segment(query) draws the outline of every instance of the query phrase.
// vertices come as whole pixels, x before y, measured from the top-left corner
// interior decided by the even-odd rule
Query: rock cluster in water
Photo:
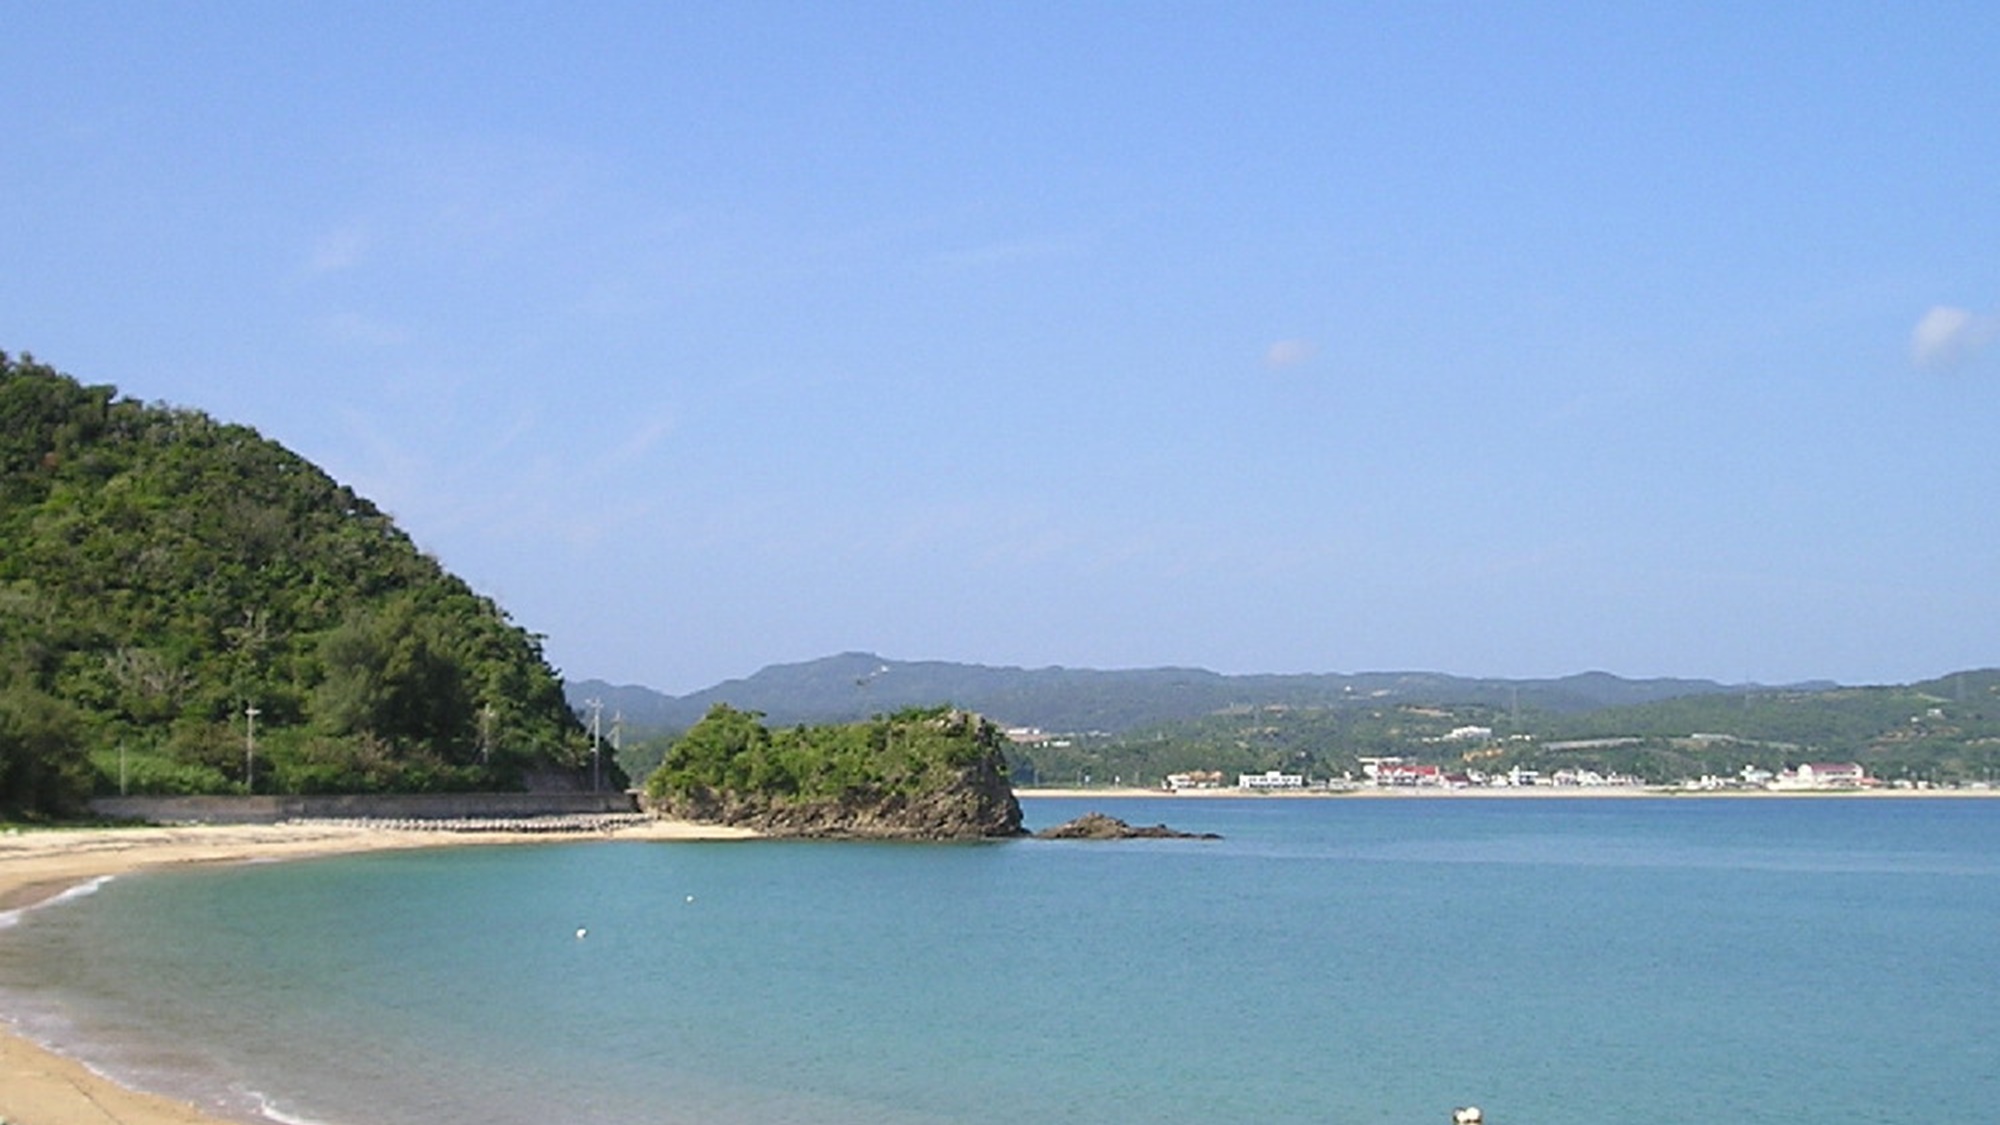
[[[660,769],[649,779],[640,802],[644,810],[685,820],[747,828],[768,836],[879,839],[952,840],[1023,836],[1021,811],[1008,777],[1001,732],[988,719],[954,708],[914,709],[860,723],[768,732],[756,716],[719,705],[669,749]]]
[[[980,771],[974,771],[956,787],[912,795],[869,796],[815,801],[778,801],[765,794],[704,792],[680,795],[668,801],[648,801],[649,808],[664,815],[700,822],[748,828],[767,836],[806,838],[957,840],[1021,836],[1019,805],[1002,777],[996,786]]]
[[[1088,839],[1092,840],[1148,838],[1197,839],[1221,839],[1216,833],[1191,833],[1170,829],[1164,824],[1136,827],[1120,819],[1097,812],[1091,812],[1068,822],[1036,833],[1036,839]]]

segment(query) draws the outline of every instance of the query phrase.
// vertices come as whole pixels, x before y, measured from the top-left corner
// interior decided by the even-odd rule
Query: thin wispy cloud
[[[2000,314],[1979,314],[1963,308],[1951,306],[1934,306],[1925,313],[1913,330],[1910,343],[1910,353],[1913,364],[1924,369],[1941,370],[1957,368],[1972,360],[2000,337]]]
[[[999,267],[1065,256],[1074,253],[1074,248],[1064,242],[1053,240],[1025,240],[996,242],[935,254],[931,260],[935,266],[952,270],[963,270]]]
[[[365,230],[358,224],[350,224],[323,235],[314,242],[307,257],[304,270],[311,275],[321,275],[346,271],[360,264],[365,258],[370,240]]]
[[[1281,370],[1296,367],[1309,361],[1318,355],[1319,347],[1314,342],[1303,339],[1287,339],[1274,342],[1266,349],[1263,359],[1265,367],[1275,370]]]
[[[373,347],[388,347],[406,343],[410,335],[404,327],[351,312],[342,312],[323,317],[319,323],[321,333],[332,341],[343,344]]]
[[[676,417],[663,415],[646,421],[635,429],[621,442],[615,446],[604,460],[606,468],[622,466],[641,459],[648,454],[676,429],[678,421]]]

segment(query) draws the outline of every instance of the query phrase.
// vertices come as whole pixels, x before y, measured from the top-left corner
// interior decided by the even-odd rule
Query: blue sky
[[[387,3],[11,3],[0,87],[0,341],[82,378],[258,427],[377,500],[426,548],[540,634],[564,673],[685,692],[774,663],[866,648],[896,658],[1089,667],[1196,665],[1229,672],[1421,669],[1506,677],[1608,671],[1735,680],[1897,682],[2000,662],[2000,248],[2000,9],[1976,4]]]

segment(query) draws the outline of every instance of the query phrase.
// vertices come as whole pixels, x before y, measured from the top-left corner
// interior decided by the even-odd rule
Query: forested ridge
[[[1499,775],[1518,768],[1552,775],[1565,769],[1622,774],[1661,784],[1709,776],[1734,777],[1747,767],[1775,772],[1808,761],[1854,761],[1882,781],[1948,785],[2000,782],[2000,669],[1963,672],[1916,684],[1805,690],[1781,689],[1698,695],[1572,712],[1455,701],[1430,702],[1358,699],[1344,706],[1234,706],[1194,720],[1165,723],[1113,736],[1067,738],[1013,749],[1014,774],[1028,785],[1119,781],[1155,784],[1167,774],[1198,769],[1235,773],[1282,769],[1325,779],[1360,775],[1364,757],[1389,757]]]
[[[246,426],[220,422],[195,409],[141,403],[106,385],[86,385],[26,356],[0,356],[0,813],[73,812],[93,792],[345,792],[523,787],[531,782],[557,783],[588,763],[588,743],[537,640],[425,554],[383,512],[309,462]]]
[[[1231,676],[1193,668],[1106,670],[1002,667],[904,660],[857,652],[778,666],[680,697],[599,682],[572,683],[573,699],[600,698],[626,720],[622,762],[635,777],[653,771],[676,735],[716,703],[767,714],[773,724],[843,721],[873,712],[949,699],[1023,735],[1006,748],[1014,778],[1024,784],[1157,784],[1167,773],[1214,770],[1226,775],[1280,769],[1323,779],[1360,775],[1363,757],[1392,757],[1459,770],[1617,773],[1659,783],[1738,774],[1746,767],[1775,771],[1807,761],[1856,761],[1882,781],[1948,785],[2000,783],[2000,669],[1973,669],[1907,685],[1843,686],[1825,680],[1781,686],[1660,678],[1631,680],[1601,672],[1514,681],[1411,671]]]
[[[594,697],[623,714],[629,728],[674,732],[692,727],[715,702],[762,712],[775,724],[850,721],[902,707],[925,707],[947,700],[1011,725],[1030,725],[1053,731],[1123,733],[1178,720],[1193,720],[1235,706],[1343,707],[1371,700],[1519,705],[1560,714],[1695,695],[1737,691],[1714,681],[1660,678],[1629,680],[1599,672],[1532,680],[1476,679],[1422,671],[1228,675],[1199,668],[1163,667],[1110,670],[1056,667],[999,667],[934,660],[906,661],[866,652],[848,652],[805,662],[771,665],[751,675],[677,697],[640,687],[592,681],[571,684],[573,703]]]

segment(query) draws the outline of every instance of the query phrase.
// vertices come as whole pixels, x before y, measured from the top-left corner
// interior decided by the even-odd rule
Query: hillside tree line
[[[245,426],[219,422],[198,411],[125,399],[110,385],[86,385],[28,357],[0,355],[0,804],[0,812],[18,815],[76,812],[92,793],[355,792],[519,787],[573,777],[589,758],[588,743],[536,638],[422,551],[382,511],[307,461]]]

